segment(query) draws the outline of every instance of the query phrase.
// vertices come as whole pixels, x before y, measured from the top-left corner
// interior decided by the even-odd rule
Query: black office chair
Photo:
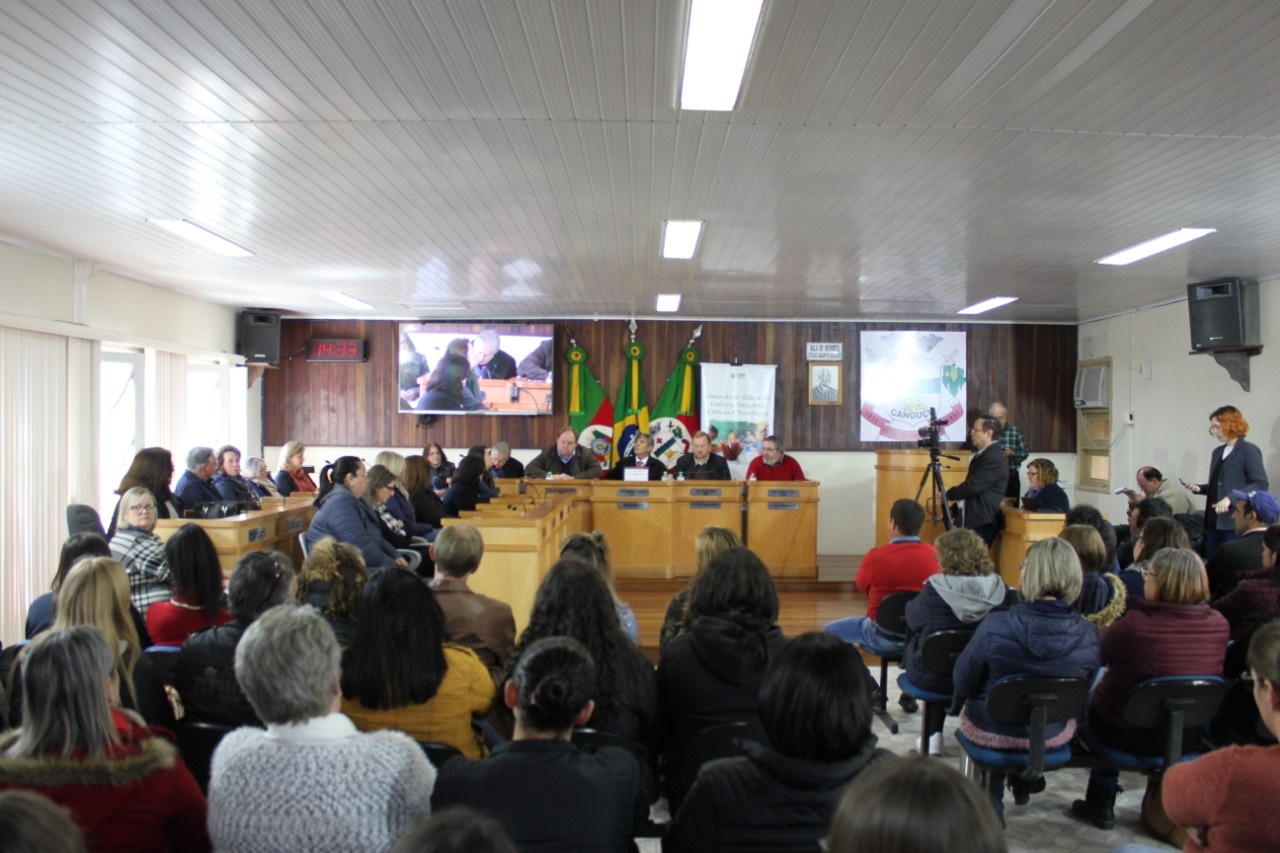
[[[683,793],[687,793],[692,787],[702,766],[716,759],[742,756],[740,743],[753,740],[767,745],[768,739],[758,719],[753,721],[721,724],[704,729],[691,740],[682,757],[680,772]]]
[[[887,595],[880,601],[875,620],[879,633],[892,641],[897,640],[897,647],[861,644],[862,651],[880,658],[879,698],[873,707],[873,712],[893,734],[899,733],[899,725],[887,710],[888,680],[888,668],[891,663],[901,663],[904,653],[903,645],[907,629],[905,610],[908,603],[917,596],[919,592],[895,592]]]
[[[923,664],[930,671],[940,673],[952,673],[958,658],[973,637],[974,631],[956,629],[935,632],[924,639],[921,651]],[[922,726],[922,742],[924,755],[929,755],[929,740],[932,735],[942,731],[948,709],[953,702],[953,695],[926,690],[913,683],[905,672],[898,679],[899,688],[905,693],[924,703]]]
[[[1079,740],[1105,764],[1124,770],[1156,774],[1185,759],[1196,757],[1198,753],[1184,754],[1184,732],[1204,726],[1216,715],[1231,686],[1226,679],[1216,676],[1170,676],[1144,680],[1131,689],[1124,704],[1123,715],[1125,722],[1134,729],[1162,731],[1164,747],[1162,755],[1145,755],[1128,751],[1123,747],[1102,742],[1087,726],[1081,727]]]
[[[438,769],[447,761],[455,757],[463,757],[463,752],[448,743],[438,742],[417,741],[418,744],[432,765]]]
[[[1047,725],[1067,722],[1079,716],[1087,699],[1090,680],[1082,678],[1057,678],[1014,675],[1000,679],[991,687],[986,704],[987,714],[994,722],[1027,727],[1029,745],[1027,750],[997,750],[975,743],[958,729],[955,736],[980,784],[995,801],[1002,795],[999,785],[1002,776],[1019,776],[1026,781],[1035,781],[1046,771],[1066,765],[1072,758],[1070,743],[1051,749],[1046,748]],[[960,704],[964,697],[956,697],[956,705]]]
[[[213,753],[222,739],[237,727],[217,723],[189,721],[180,721],[176,728],[178,747],[185,763],[202,790],[207,794]]]
[[[645,783],[647,792],[651,800],[657,800],[656,779],[651,768],[650,759],[641,752],[632,741],[622,736],[609,732],[588,728],[575,728],[571,737],[572,743],[587,752],[593,752],[604,747],[611,747],[626,751],[634,757],[641,770]],[[646,814],[643,822],[638,824],[634,830],[635,837],[654,838],[662,838],[664,826],[653,823]]]
[[[69,533],[68,535],[74,535],[78,533],[96,533],[104,538],[107,538],[98,513],[93,507],[85,504],[69,504],[66,508],[66,516]]]
[[[171,686],[175,683],[175,679],[178,659],[178,654],[181,650],[181,646],[154,645],[144,649],[144,654],[162,680],[165,685]]]

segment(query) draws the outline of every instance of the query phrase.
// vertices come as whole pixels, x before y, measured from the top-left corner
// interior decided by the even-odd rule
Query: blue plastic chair
[[[921,648],[923,665],[932,672],[951,673],[958,658],[974,635],[972,630],[954,629],[935,632],[925,638]],[[926,690],[913,683],[907,674],[903,673],[898,679],[899,688],[905,693],[924,703],[922,734],[923,753],[929,755],[929,740],[932,735],[942,731],[947,711],[953,702],[953,694]]]

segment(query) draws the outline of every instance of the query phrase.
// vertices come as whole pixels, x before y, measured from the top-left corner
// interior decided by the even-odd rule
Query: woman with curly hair
[[[661,656],[657,671],[658,683],[660,736],[664,740],[669,801],[676,807],[683,796],[681,763],[689,743],[702,730],[721,723],[758,722],[758,693],[769,664],[788,642],[777,624],[779,602],[772,577],[758,556],[746,548],[733,548],[716,555],[698,577],[691,589],[689,611],[693,621],[689,634],[671,641]]]
[[[622,629],[631,641],[638,645],[638,624],[631,608],[617,594],[614,582],[610,547],[605,534],[599,530],[588,533],[575,533],[566,538],[561,547],[560,554],[561,558],[575,558],[592,565],[604,578],[615,606]]]
[[[590,565],[580,560],[565,558],[555,563],[539,587],[527,626],[521,634],[511,657],[507,677],[518,668],[521,654],[535,641],[546,637],[565,636],[575,639],[588,649],[596,668],[595,709],[590,727],[618,735],[628,740],[645,756],[649,754],[657,718],[653,667],[622,631],[612,597],[604,577]],[[646,783],[651,794],[657,793],[652,768],[645,766]]]
[[[369,573],[359,549],[326,537],[311,547],[309,555],[298,577],[297,592],[299,604],[309,604],[320,612],[333,629],[341,647],[349,646],[355,637],[361,596],[365,585],[369,578]]]
[[[1022,506],[1032,512],[1045,512],[1064,513],[1070,510],[1070,502],[1066,493],[1058,483],[1059,473],[1053,462],[1046,458],[1036,458],[1027,463],[1026,470],[1029,488],[1022,500]]]
[[[659,651],[664,650],[671,639],[686,634],[691,623],[688,613],[688,604],[692,587],[699,575],[714,556],[726,550],[743,547],[741,539],[737,533],[724,527],[707,526],[695,537],[695,572],[688,585],[675,594],[668,606],[660,632]]]
[[[1091,622],[1101,629],[1116,621],[1125,612],[1127,592],[1123,579],[1114,574],[1104,571],[1106,560],[1106,548],[1098,531],[1087,525],[1069,525],[1059,533],[1059,537],[1071,545],[1080,561],[1083,580],[1081,595],[1076,603],[1076,609]]]
[[[1210,559],[1219,545],[1237,538],[1232,515],[1231,493],[1238,490],[1247,493],[1267,490],[1269,485],[1260,450],[1257,446],[1244,440],[1250,426],[1237,407],[1227,405],[1214,410],[1209,417],[1210,422],[1209,433],[1221,444],[1212,451],[1209,480],[1206,484],[1192,484],[1187,487],[1193,493],[1206,495],[1206,503],[1204,529],[1205,559]]]

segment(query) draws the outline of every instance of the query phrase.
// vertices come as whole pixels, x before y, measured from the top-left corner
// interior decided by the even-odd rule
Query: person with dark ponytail
[[[407,562],[384,538],[381,531],[382,523],[372,508],[361,499],[369,488],[369,481],[364,462],[355,456],[341,456],[335,462],[327,465],[321,470],[319,492],[315,504],[318,509],[306,534],[307,542],[314,544],[327,537],[355,546],[360,550],[370,571],[375,571],[393,564],[407,567]]]
[[[490,757],[476,762],[458,756],[442,765],[433,794],[433,811],[464,804],[499,821],[521,851],[606,850],[631,850],[635,832],[648,813],[639,764],[628,749],[606,746],[589,753],[571,744],[573,727],[586,725],[594,710],[595,668],[588,650],[578,641],[565,637],[549,637],[532,642],[523,651],[502,691],[503,702],[516,713],[514,739],[496,747]]]
[[[146,618],[149,636],[154,644],[168,646],[182,646],[190,635],[202,629],[225,624],[231,620],[231,614],[223,606],[223,575],[216,547],[205,530],[195,523],[187,523],[171,536],[165,546],[166,555],[173,577],[173,595],[170,601],[154,603],[148,610]]]

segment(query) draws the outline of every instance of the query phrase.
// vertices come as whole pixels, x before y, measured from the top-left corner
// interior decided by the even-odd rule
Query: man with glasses
[[[186,458],[187,469],[176,485],[174,493],[182,502],[184,509],[194,509],[202,503],[218,502],[223,499],[211,482],[218,465],[218,460],[211,447],[198,446],[190,450]]]
[[[970,433],[970,441],[976,451],[970,458],[968,474],[962,483],[947,490],[946,496],[948,500],[961,502],[963,510],[963,526],[979,535],[989,547],[998,532],[997,522],[1000,518],[1001,506],[1009,480],[1009,463],[996,436],[1001,424],[996,418],[988,415],[979,415],[974,421]]]
[[[1219,546],[1206,565],[1212,598],[1217,599],[1232,591],[1237,585],[1242,575],[1262,569],[1263,538],[1268,526],[1280,518],[1280,502],[1266,491],[1250,491],[1233,490],[1230,495],[1233,505],[1233,521],[1238,538]]]

